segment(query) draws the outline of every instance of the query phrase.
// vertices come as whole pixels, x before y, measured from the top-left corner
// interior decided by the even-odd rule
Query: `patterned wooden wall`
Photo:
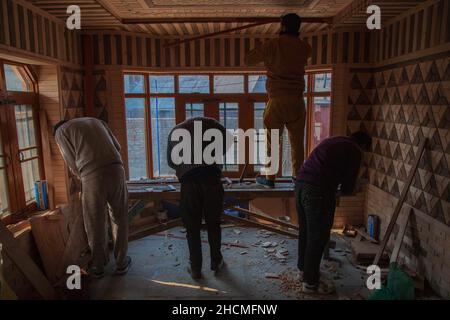
[[[370,183],[395,196],[399,196],[414,161],[420,139],[424,137],[430,138],[426,155],[421,162],[406,201],[410,205],[450,226],[450,59],[450,51],[439,54],[370,71],[352,69],[351,89],[349,97],[348,131],[352,132],[361,129],[370,133],[373,138],[372,152],[366,158],[367,169],[366,173]]]
[[[257,38],[243,35],[234,37],[230,36],[197,40],[166,49],[164,45],[177,39],[173,38],[152,38],[141,35],[128,33],[99,33],[93,34],[94,65],[117,65],[141,67],[165,68],[220,67],[244,67],[244,57],[246,52],[255,46],[258,41],[264,41],[271,38]],[[313,54],[309,64],[314,65],[342,63],[366,63],[371,61],[371,33],[351,30],[344,30],[331,33],[327,31],[301,36],[306,41],[312,46]]]
[[[84,72],[81,70],[70,68],[65,67],[61,67],[60,72],[60,89],[61,91],[60,96],[63,116],[66,120],[85,116],[85,112],[84,83]]]
[[[63,22],[41,10],[24,1],[18,0],[0,0],[0,47],[17,49],[41,57],[55,59],[67,63],[79,64],[82,62],[81,51],[81,38],[76,32],[68,30]]]

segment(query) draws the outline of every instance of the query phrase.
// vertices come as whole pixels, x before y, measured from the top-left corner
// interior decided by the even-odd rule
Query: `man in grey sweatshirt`
[[[120,145],[104,121],[93,118],[84,117],[60,122],[54,126],[54,135],[62,155],[71,172],[81,180],[83,217],[89,245],[91,250],[91,262],[90,275],[97,279],[104,275],[104,266],[109,260],[106,238],[107,208],[109,213],[114,244],[114,254],[116,261],[116,274],[126,274],[131,264],[131,258],[127,256],[128,240],[128,198],[125,173],[120,153]]]
[[[217,273],[224,265],[223,258],[221,252],[221,235],[220,218],[223,211],[223,197],[224,191],[221,181],[222,165],[218,163],[207,164],[202,157],[201,162],[195,161],[195,143],[201,143],[201,150],[197,150],[203,153],[208,142],[194,141],[195,123],[201,124],[201,138],[208,129],[216,129],[220,131],[223,141],[222,149],[223,153],[220,157],[226,153],[227,147],[227,130],[213,118],[196,117],[187,120],[174,127],[170,133],[168,139],[167,157],[169,166],[176,170],[176,174],[181,184],[181,195],[180,208],[182,219],[187,231],[187,238],[190,255],[190,266],[188,270],[193,279],[201,279],[202,256],[200,230],[203,216],[206,222],[211,259],[211,269]],[[177,144],[182,142],[176,139],[174,133],[178,128],[191,137],[189,161],[174,161],[179,155],[173,156],[172,152]]]

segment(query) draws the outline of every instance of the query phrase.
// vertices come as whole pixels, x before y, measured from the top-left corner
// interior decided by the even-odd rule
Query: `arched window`
[[[8,62],[0,60],[0,169],[0,214],[28,211],[36,209],[35,182],[43,177],[39,128],[37,117],[37,94],[36,85],[31,71],[27,66]]]

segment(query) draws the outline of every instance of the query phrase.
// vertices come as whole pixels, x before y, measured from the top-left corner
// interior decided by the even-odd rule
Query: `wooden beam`
[[[404,218],[400,223],[400,227],[395,240],[395,245],[390,258],[390,263],[395,262],[397,261],[400,251],[404,236],[406,232],[407,227],[410,215],[413,214],[413,210],[411,207],[406,213]]]
[[[226,220],[237,222],[247,225],[262,229],[263,229],[276,233],[294,238],[296,238],[299,236],[295,233],[280,229],[267,225],[263,224],[257,222],[242,218],[229,215],[226,214],[222,214],[222,217]]]
[[[143,230],[139,230],[130,234],[129,237],[129,241],[132,241],[140,239],[145,237],[151,235],[182,225],[182,221],[180,217],[177,219],[171,220],[165,223],[160,224],[153,226],[150,227]]]
[[[213,37],[218,35],[232,32],[240,30],[247,29],[266,24],[273,22],[259,22],[255,23],[249,24],[234,28],[228,29],[223,30],[211,33],[201,35],[188,38],[181,40],[176,41],[167,43],[164,47],[171,47],[181,45],[179,44],[190,42],[201,39]]]
[[[281,17],[178,17],[180,18],[175,17],[173,18],[125,18],[120,21],[124,24],[142,24],[140,23],[149,24],[176,23],[238,23],[243,22],[252,23],[261,22],[272,23],[281,22]],[[332,17],[301,17],[302,23],[326,23],[330,24],[332,21]]]
[[[45,110],[39,110],[39,120],[41,132],[41,139],[42,151],[44,163],[45,177],[47,181],[48,195],[49,205],[49,209],[53,210],[55,208],[54,195],[54,181],[52,161],[51,154],[50,140],[48,125],[47,115]]]
[[[373,265],[377,265],[386,247],[399,215],[404,202],[406,198],[418,167],[422,156],[424,152],[428,140],[427,138],[423,138],[420,143],[417,152],[416,158],[414,163],[410,171],[409,176],[403,187],[402,192],[396,206],[379,249],[379,250],[374,260]]]
[[[229,206],[228,208],[234,210],[239,211],[253,217],[260,219],[265,220],[278,225],[296,230],[299,230],[299,226],[284,222],[266,215],[260,214],[238,207],[233,206]]]
[[[84,53],[84,59],[85,77],[84,86],[85,92],[85,96],[86,116],[94,116],[94,87],[93,66],[94,56],[93,49],[93,40],[92,35],[85,34],[87,35],[83,35]],[[122,59],[127,59],[124,55]]]

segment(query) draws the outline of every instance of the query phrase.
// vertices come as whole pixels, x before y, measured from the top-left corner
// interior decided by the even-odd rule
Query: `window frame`
[[[125,100],[128,98],[145,98],[145,135],[147,152],[146,163],[147,177],[150,179],[168,177],[172,176],[154,176],[151,133],[152,131],[150,109],[150,98],[155,97],[161,98],[168,97],[175,98],[175,124],[183,122],[186,118],[185,104],[189,103],[202,103],[204,106],[204,116],[214,118],[219,121],[219,102],[235,102],[239,103],[238,115],[239,127],[244,130],[254,127],[254,103],[260,102],[266,103],[268,99],[267,93],[249,93],[249,76],[262,75],[267,75],[263,70],[227,71],[213,70],[209,71],[193,70],[181,70],[164,72],[146,71],[123,70],[122,75],[123,83],[126,75],[144,75],[144,93],[125,93],[125,89],[124,85],[122,86],[123,92],[123,107],[125,110]],[[304,93],[307,103],[306,108],[306,131],[308,137],[311,135],[312,113],[308,106],[312,106],[314,97],[325,97],[329,96],[331,101],[330,108],[330,118],[331,116],[333,107],[332,94],[332,89],[328,92],[312,92],[314,75],[322,73],[331,73],[331,81],[333,81],[333,73],[331,69],[318,69],[316,70],[307,70],[305,74],[308,78],[307,90]],[[185,75],[205,75],[209,76],[209,93],[179,93],[179,77]],[[225,76],[229,75],[242,75],[244,78],[244,93],[214,93],[214,76]],[[150,84],[149,77],[153,75],[158,76],[170,75],[174,77],[174,93],[154,93],[150,92]],[[238,165],[238,171],[224,171],[224,175],[232,178],[239,177],[244,165]],[[305,157],[310,153],[310,139],[307,138],[305,146]],[[253,165],[249,165],[247,171],[247,175],[253,175],[257,173]],[[277,177],[283,178],[282,171],[282,160],[280,156],[280,168]],[[126,171],[129,178],[129,166],[127,164]],[[330,133],[332,129],[332,121],[330,121]],[[128,152],[128,142],[126,138],[127,150]],[[124,121],[126,126],[126,115]],[[246,155],[248,161],[248,151]]]
[[[306,89],[307,89],[304,93],[304,97],[306,100],[307,105],[305,106],[306,110],[306,132],[307,134],[305,148],[305,158],[311,153],[313,149],[311,141],[313,118],[314,114],[312,108],[314,102],[314,98],[319,97],[330,97],[330,126],[329,128],[330,136],[333,129],[333,123],[332,119],[333,109],[333,74],[332,69],[316,69],[306,71],[305,75],[309,76]],[[316,74],[322,74],[324,73],[330,73],[331,75],[330,91],[322,92],[313,92],[315,77]]]
[[[9,206],[10,215],[14,215],[22,213],[35,211],[38,205],[33,201],[27,204],[25,193],[24,179],[22,171],[22,163],[38,159],[39,180],[45,179],[45,172],[43,162],[41,132],[39,118],[39,93],[36,78],[33,72],[27,65],[8,60],[0,59],[0,99],[5,99],[6,103],[0,105],[0,126],[3,150],[5,158]],[[33,123],[35,132],[36,146],[21,149],[19,147],[15,114],[15,105],[29,105],[32,107]],[[4,64],[20,67],[23,74],[31,83],[31,91],[8,91],[6,88],[6,78],[4,68]],[[22,159],[22,152],[36,148],[37,155],[26,159]],[[2,219],[6,218],[3,215]]]

